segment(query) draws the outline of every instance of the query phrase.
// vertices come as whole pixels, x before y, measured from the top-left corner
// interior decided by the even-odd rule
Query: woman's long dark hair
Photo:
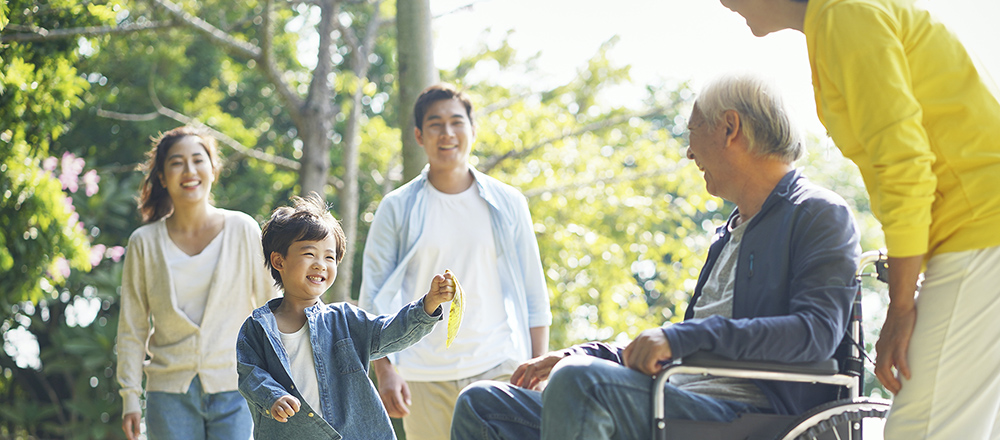
[[[152,139],[153,147],[147,154],[147,160],[144,169],[146,175],[141,187],[138,202],[140,212],[144,223],[150,223],[161,219],[173,213],[173,204],[169,194],[161,179],[167,154],[172,146],[185,137],[192,136],[199,138],[208,155],[217,179],[220,168],[220,162],[215,138],[196,128],[188,126],[182,126],[161,134],[157,137]]]

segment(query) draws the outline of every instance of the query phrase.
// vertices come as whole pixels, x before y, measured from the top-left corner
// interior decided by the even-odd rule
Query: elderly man
[[[479,382],[465,389],[459,398],[452,424],[452,439],[630,439],[651,437],[650,405],[652,377],[666,362],[703,350],[732,359],[783,362],[809,362],[830,359],[843,336],[855,287],[854,275],[860,240],[851,212],[840,196],[810,183],[793,165],[803,149],[777,92],[759,78],[744,75],[724,77],[707,86],[696,101],[689,121],[690,143],[687,155],[703,172],[708,192],[737,204],[727,223],[718,229],[683,322],[645,331],[623,349],[600,343],[590,343],[538,357],[519,366],[509,383]],[[665,386],[667,418],[726,422],[744,411],[795,414],[835,397],[833,389],[822,385],[777,383],[736,379],[681,376]]]

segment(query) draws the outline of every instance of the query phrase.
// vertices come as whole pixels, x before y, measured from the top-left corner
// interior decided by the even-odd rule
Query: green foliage
[[[45,299],[36,304],[27,302],[8,309],[14,312],[0,328],[6,335],[16,329],[29,329],[39,348],[39,362],[36,366],[22,364],[23,360],[0,355],[0,365],[5,375],[0,388],[0,428],[10,433],[21,433],[42,438],[87,439],[123,437],[118,422],[121,406],[114,377],[113,348],[116,334],[117,300],[116,286],[120,284],[121,264],[112,264],[109,260],[100,270],[87,274],[75,271],[60,289],[49,288]],[[20,347],[31,346],[21,341]]]
[[[90,85],[78,72],[77,41],[73,39],[12,44],[0,48],[0,120],[5,121],[0,133],[0,225],[0,284],[5,287],[0,299],[0,331],[5,349],[0,353],[0,438],[75,438],[82,439],[114,437],[114,425],[107,424],[118,405],[116,388],[112,380],[114,332],[112,302],[107,300],[120,282],[120,269],[108,263],[92,271],[92,253],[108,249],[103,245],[91,246],[93,221],[114,217],[114,206],[86,205],[97,179],[96,173],[85,174],[83,184],[78,180],[85,161],[74,156],[54,153],[67,132],[67,120],[74,110],[82,109]],[[62,1],[43,3],[18,1],[0,3],[0,27],[7,23],[7,11],[15,11],[5,33],[17,24],[16,29],[77,27],[103,24],[109,15],[105,6]]]
[[[0,164],[0,219],[5,226],[0,231],[0,285],[7,286],[0,303],[4,308],[21,301],[38,301],[42,296],[42,287],[46,284],[58,284],[63,281],[69,268],[89,270],[89,245],[84,232],[75,220],[75,216],[67,205],[60,183],[50,174],[42,170],[39,161],[28,156],[26,145],[21,141],[13,141]]]
[[[480,169],[517,187],[528,196],[544,268],[549,283],[554,321],[551,331],[551,347],[556,348],[592,340],[624,342],[648,328],[681,319],[716,222],[725,219],[722,201],[707,194],[701,176],[684,156],[683,129],[692,94],[684,87],[650,87],[645,107],[659,109],[645,116],[631,116],[640,109],[603,106],[601,97],[619,85],[629,83],[628,66],[614,66],[608,59],[617,39],[611,39],[567,84],[539,92],[528,89],[528,80],[508,87],[488,80],[472,82],[477,68],[499,69],[491,78],[531,76],[533,59],[521,59],[505,42],[497,47],[487,47],[460,63],[455,72],[444,72],[441,77],[464,85],[482,113],[477,114],[477,143],[473,159]]]
[[[36,301],[41,298],[42,279],[54,284],[61,282],[70,268],[89,270],[89,247],[85,231],[78,225],[72,205],[65,203],[66,196],[59,181],[41,169],[41,159],[49,155],[50,144],[66,131],[63,122],[74,108],[82,107],[81,95],[89,85],[78,76],[74,65],[76,54],[63,42],[53,43],[24,44],[14,43],[2,48],[3,76],[0,97],[0,119],[7,125],[0,135],[0,219],[5,226],[0,232],[0,283],[6,287],[0,304],[4,309],[19,301]],[[70,18],[71,11],[55,12],[28,2],[5,2],[5,7],[21,12],[11,18],[20,25],[51,26],[50,22],[72,24],[89,22]],[[42,18],[47,22],[35,23],[34,18]]]
[[[0,230],[0,285],[29,287],[5,290],[0,317],[4,338],[31,338],[39,349],[38,364],[27,363],[6,346],[0,360],[0,437],[121,438],[119,401],[114,383],[114,338],[121,264],[112,261],[140,222],[133,200],[143,176],[137,169],[150,145],[149,138],[181,124],[162,116],[128,121],[104,117],[99,110],[136,114],[154,112],[154,97],[164,106],[196,118],[249,147],[287,158],[301,158],[299,132],[273,84],[251,61],[229,54],[202,36],[181,26],[154,31],[0,47],[0,120],[11,121],[0,133],[0,223],[13,226]],[[532,89],[536,56],[523,57],[505,42],[488,44],[441,77],[468,89],[477,106],[477,138],[472,162],[481,170],[521,189],[529,200],[555,316],[550,346],[556,348],[592,340],[625,342],[644,329],[681,319],[715,227],[723,222],[733,206],[707,194],[702,176],[684,155],[684,131],[693,93],[685,84],[647,84],[643,101],[627,107],[605,105],[606,98],[631,82],[628,68],[609,61],[617,39],[612,39],[566,83],[540,90]],[[380,31],[367,79],[347,74],[351,57],[342,44],[335,55],[335,103],[341,110],[331,135],[335,147],[341,143],[350,91],[362,87],[359,249],[381,196],[401,183],[395,91],[395,36]],[[225,164],[213,195],[218,206],[247,212],[261,220],[296,191],[296,174],[220,145]],[[165,18],[165,13],[144,2],[82,2],[63,0],[40,5],[23,1],[0,2],[0,29],[9,10],[13,24],[51,29],[113,23],[123,25]],[[311,68],[298,62],[298,43],[315,37],[316,7],[304,2],[290,6],[278,2],[276,7],[275,62],[293,90],[303,95],[311,80]],[[882,243],[855,169],[834,150],[812,147],[819,152],[802,164],[814,180],[837,191],[857,208],[867,250]],[[260,2],[180,1],[184,8],[242,40],[259,43]],[[99,172],[101,191],[89,196],[73,192],[70,205],[59,181],[40,168],[42,159],[65,153],[78,155]],[[371,19],[370,3],[343,4],[340,21],[358,29]],[[61,279],[51,269],[61,254],[74,269]],[[344,176],[343,159],[336,148],[330,158],[333,176]],[[362,252],[356,253],[354,281],[359,284]],[[393,2],[382,2],[383,14],[393,14]],[[96,267],[89,272],[92,245]]]

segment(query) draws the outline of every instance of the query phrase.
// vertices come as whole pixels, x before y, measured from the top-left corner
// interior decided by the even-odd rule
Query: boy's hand
[[[451,273],[435,275],[431,283],[430,289],[424,299],[424,307],[425,311],[428,315],[432,315],[443,302],[451,301],[455,296],[456,291],[454,277]]]
[[[270,411],[271,415],[276,421],[284,423],[297,412],[300,410],[300,403],[297,398],[291,395],[286,395],[279,398],[272,406]]]

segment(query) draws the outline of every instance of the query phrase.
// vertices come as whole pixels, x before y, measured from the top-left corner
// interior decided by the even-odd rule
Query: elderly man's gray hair
[[[710,127],[716,127],[726,110],[735,110],[740,116],[742,128],[749,141],[748,149],[752,154],[775,158],[790,164],[801,157],[804,149],[801,135],[791,120],[780,95],[771,83],[756,75],[743,73],[722,76],[706,85],[695,102]]]

